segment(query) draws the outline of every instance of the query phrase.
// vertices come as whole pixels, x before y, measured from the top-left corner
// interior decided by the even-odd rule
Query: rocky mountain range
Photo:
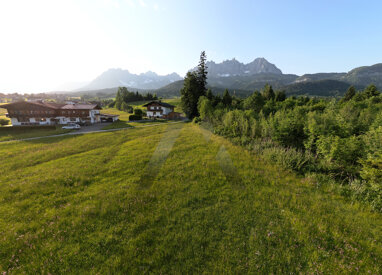
[[[361,89],[372,83],[382,89],[382,63],[369,66],[358,67],[348,72],[334,73],[327,73],[305,74],[301,76],[290,74],[283,74],[281,70],[263,58],[258,58],[247,64],[242,63],[234,59],[224,61],[220,63],[216,63],[213,61],[207,61],[208,71],[208,85],[215,93],[221,93],[226,88],[240,95],[244,96],[262,88],[267,84],[271,85],[276,89],[281,89],[286,91],[288,95],[336,96],[344,94],[350,85],[354,85],[357,89]],[[102,89],[110,89],[107,91],[116,91],[118,86],[125,86],[132,90],[142,92],[154,92],[161,96],[179,96],[179,92],[183,84],[183,80],[179,75],[175,73],[164,76],[160,76],[152,72],[137,75],[129,73],[127,70],[115,69],[110,69],[99,76],[89,84],[77,91],[88,91],[92,94]],[[195,70],[195,67],[189,71]]]
[[[247,64],[241,63],[234,58],[230,60],[226,60],[221,63],[215,63],[214,61],[210,61],[206,62],[208,73],[208,78],[215,78],[235,76],[249,76],[263,73],[281,75],[282,71],[273,64],[269,63],[265,58],[257,58],[253,61]],[[195,68],[191,70],[197,70]]]
[[[79,91],[83,91],[101,89],[123,86],[140,89],[157,89],[161,87],[165,86],[171,83],[182,79],[178,74],[174,73],[162,76],[150,71],[140,74],[131,74],[128,70],[116,69],[109,69],[100,75],[88,84],[77,90]]]

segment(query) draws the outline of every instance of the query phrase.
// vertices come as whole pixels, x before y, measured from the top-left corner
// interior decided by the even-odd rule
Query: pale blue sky
[[[54,89],[66,82],[91,80],[107,69],[120,67],[137,74],[149,70],[162,74],[176,72],[183,76],[187,70],[196,65],[201,51],[205,50],[209,59],[219,62],[235,57],[241,62],[249,62],[258,57],[263,57],[275,64],[285,73],[301,74],[306,73],[347,71],[355,67],[382,62],[382,1],[326,0],[314,1],[256,0],[252,1],[192,0],[37,0],[0,0],[0,91],[42,92]]]

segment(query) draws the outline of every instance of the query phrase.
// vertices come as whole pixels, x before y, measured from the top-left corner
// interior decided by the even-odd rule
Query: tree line
[[[158,98],[156,94],[146,93],[148,94],[141,94],[137,92],[131,92],[125,87],[119,87],[116,96],[115,100],[109,104],[109,107],[114,107],[119,110],[131,113],[133,112],[133,107],[128,104],[130,103],[140,101],[157,100]]]

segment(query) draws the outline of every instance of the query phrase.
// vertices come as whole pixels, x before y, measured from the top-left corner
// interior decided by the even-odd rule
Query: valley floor
[[[355,273],[359,272],[377,274],[382,273],[382,216],[358,205],[348,203],[330,186],[318,186],[314,183],[265,162],[241,148],[192,124],[178,124],[138,128],[122,131],[42,139],[30,141],[0,144],[1,165],[0,186],[0,272],[55,273],[245,273]]]

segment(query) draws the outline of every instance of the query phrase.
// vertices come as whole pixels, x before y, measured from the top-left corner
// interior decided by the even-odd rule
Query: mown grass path
[[[0,141],[0,143],[6,143],[18,141],[29,141],[48,138],[54,138],[63,136],[68,135],[75,135],[90,134],[108,132],[116,131],[125,130],[133,128],[152,127],[155,126],[162,126],[163,123],[149,123],[151,124],[141,125],[136,125],[127,127],[119,128],[115,128],[96,130],[88,130],[87,132],[86,127],[83,131],[79,131],[73,130],[74,131],[58,134],[53,134],[45,136],[37,136],[25,138],[22,138],[7,140]],[[166,122],[164,123],[172,124],[183,123],[181,122]]]
[[[313,183],[266,163],[224,139],[210,134],[192,124],[178,124],[76,136],[67,136],[4,144],[0,144],[1,165],[0,184],[0,271],[36,273],[271,273],[365,273],[380,274],[382,270],[382,216],[347,202],[330,187],[318,187]],[[149,171],[155,174],[147,185],[143,180]],[[147,169],[154,163],[157,167]]]

